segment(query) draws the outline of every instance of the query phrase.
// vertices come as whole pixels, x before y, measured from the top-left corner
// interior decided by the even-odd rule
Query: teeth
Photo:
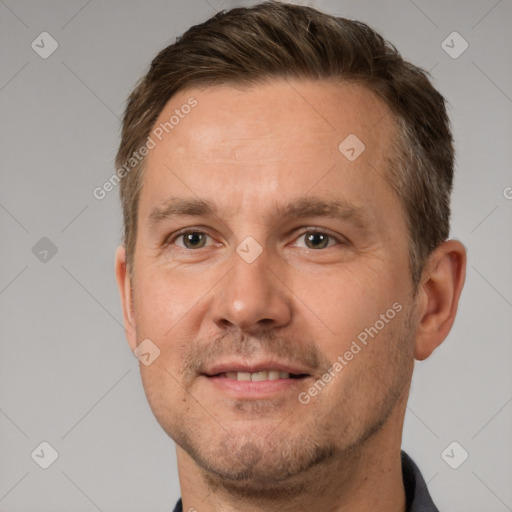
[[[286,379],[290,378],[290,374],[288,372],[284,372],[275,370],[268,371],[263,371],[251,373],[245,372],[227,372],[224,374],[227,378],[240,381],[262,381],[269,380]]]

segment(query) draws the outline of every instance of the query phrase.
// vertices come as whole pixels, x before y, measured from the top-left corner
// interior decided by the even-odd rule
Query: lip
[[[291,374],[309,376],[310,374],[307,369],[294,366],[288,364],[270,360],[261,361],[250,363],[238,361],[228,361],[209,366],[203,374],[207,377],[213,377],[226,372],[237,372],[254,373],[264,371],[277,371],[286,372]],[[298,380],[296,379],[289,379],[292,380]]]
[[[304,388],[304,382],[312,376],[308,375],[298,378],[290,378],[273,380],[255,381],[240,381],[223,376],[211,376],[202,374],[201,377],[207,384],[213,386],[216,390],[228,395],[229,397],[237,399],[260,399],[269,398],[292,392],[298,393],[301,388]]]

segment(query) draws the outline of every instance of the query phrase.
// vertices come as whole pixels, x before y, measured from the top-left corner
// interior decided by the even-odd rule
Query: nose
[[[212,319],[219,328],[223,330],[235,327],[242,331],[248,332],[282,327],[288,324],[292,318],[292,294],[284,283],[283,274],[272,264],[271,257],[264,251],[255,261],[248,263],[236,253],[233,254],[232,263],[232,269],[221,283],[213,300],[210,311]]]

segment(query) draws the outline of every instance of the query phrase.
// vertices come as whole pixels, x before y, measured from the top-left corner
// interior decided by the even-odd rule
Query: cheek
[[[149,269],[145,272],[141,272],[139,281],[135,288],[135,308],[137,325],[145,331],[140,334],[149,337],[153,336],[157,339],[162,340],[166,339],[193,310],[200,300],[208,291],[206,284],[196,277],[182,276],[179,273],[164,269]]]
[[[319,347],[331,361],[344,352],[350,344],[358,335],[378,322],[378,327],[382,326],[382,322],[396,316],[392,304],[404,305],[406,289],[398,278],[399,272],[375,259],[373,262],[357,263],[340,268],[336,272],[331,269],[323,273],[308,276],[304,274],[298,275],[288,284],[298,298],[295,302],[297,309],[296,320],[299,324],[304,322],[305,331],[314,327],[315,331],[311,333]],[[381,315],[385,315],[385,319],[381,321]]]

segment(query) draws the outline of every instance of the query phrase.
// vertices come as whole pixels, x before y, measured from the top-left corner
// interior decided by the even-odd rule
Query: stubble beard
[[[195,462],[209,488],[214,492],[220,491],[242,499],[273,499],[296,498],[303,493],[323,493],[328,485],[327,475],[336,467],[354,467],[358,462],[362,449],[371,438],[383,428],[391,414],[401,405],[406,404],[410,382],[412,349],[413,345],[411,325],[414,311],[404,309],[404,319],[396,326],[391,326],[386,337],[373,342],[387,344],[389,349],[385,364],[387,371],[379,376],[370,365],[365,367],[344,382],[342,395],[336,405],[335,410],[327,410],[296,419],[290,415],[272,430],[248,428],[244,431],[236,429],[236,434],[214,423],[211,417],[202,415],[202,421],[207,423],[206,427],[197,420],[173,422],[162,425],[169,435]],[[379,382],[383,392],[376,398],[374,389],[367,395],[364,410],[354,408],[354,404],[360,403],[368,373],[372,372]],[[253,406],[265,409],[265,402]],[[212,435],[212,431],[217,431],[218,435]]]

